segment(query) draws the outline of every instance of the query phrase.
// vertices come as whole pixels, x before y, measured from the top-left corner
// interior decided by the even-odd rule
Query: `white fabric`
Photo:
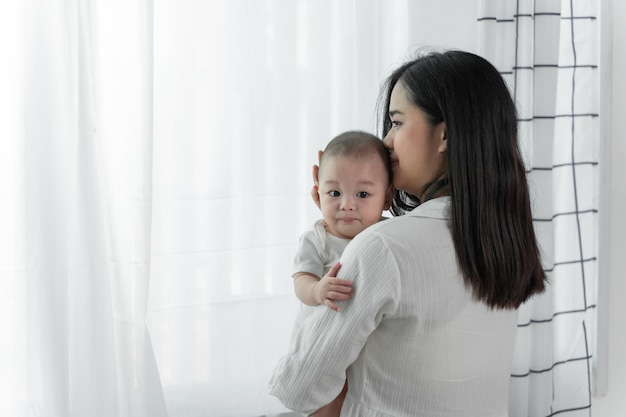
[[[374,108],[381,80],[408,50],[407,1],[364,0],[359,2],[271,0],[104,0],[0,1],[0,190],[3,199],[0,205],[0,415],[15,416],[181,416],[256,416],[284,410],[267,392],[266,383],[289,338],[290,325],[298,305],[289,276],[297,235],[319,214],[308,193],[316,151],[337,133],[350,129],[374,130]]]
[[[145,321],[149,280],[152,123],[151,86],[152,37],[150,0],[97,2],[68,0],[26,1],[1,3],[0,69],[7,63],[15,72],[1,76],[12,88],[2,90],[1,138],[2,178],[0,270],[0,416],[165,417],[165,403]],[[10,103],[10,112],[5,113],[4,100]]]
[[[299,237],[298,248],[294,257],[293,274],[300,272],[306,272],[322,278],[339,259],[350,240],[338,237],[326,232],[324,225],[325,221],[321,219],[316,221],[311,229],[305,232]]]
[[[309,413],[330,402],[343,388],[347,368],[348,390],[341,416],[381,417],[385,416],[404,417],[427,416],[450,417],[503,417],[507,415],[507,385],[510,374],[518,310],[494,310],[475,300],[465,284],[456,264],[454,247],[448,225],[449,196],[427,202],[406,215],[381,222],[363,231],[352,240],[344,252],[339,276],[353,281],[355,290],[351,301],[341,302],[342,311],[338,313],[321,306],[300,326],[287,355],[281,359],[270,383],[272,393],[291,409]]]
[[[324,227],[325,223],[324,219],[319,219],[314,223],[313,227],[305,232],[300,236],[292,270],[292,276],[299,272],[305,272],[313,274],[319,277],[323,277],[340,258],[350,239],[346,239],[335,236],[327,232]],[[304,303],[300,303],[298,315],[295,320],[295,326],[299,326],[314,310],[314,306],[305,305]]]
[[[480,53],[496,65],[506,79],[518,106],[520,138],[526,161],[533,200],[534,218],[544,262],[550,283],[545,294],[521,306],[514,363],[510,389],[510,413],[511,417],[588,416],[591,410],[596,323],[597,280],[598,196],[599,154],[598,49],[598,0],[552,0],[548,1],[482,0],[480,22]]]
[[[300,303],[294,294],[291,268],[298,238],[321,214],[310,198],[311,166],[317,162],[316,152],[341,131],[356,129],[375,131],[375,107],[381,81],[407,52],[407,2],[311,0],[160,0],[154,4],[154,125],[150,293],[147,319],[170,416],[251,417],[285,411],[285,407],[267,392],[267,382],[279,358],[286,351]]]

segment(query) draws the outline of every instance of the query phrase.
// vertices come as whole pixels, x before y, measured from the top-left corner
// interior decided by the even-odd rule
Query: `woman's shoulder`
[[[389,229],[404,227],[413,222],[413,219],[418,218],[441,220],[448,221],[450,218],[450,198],[447,196],[430,200],[422,204],[411,211],[403,215],[389,218],[384,217],[377,223],[371,226],[360,234],[368,232],[371,233],[384,233]]]
[[[393,217],[379,222],[369,227],[357,235],[348,246],[351,246],[359,251],[366,251],[371,253],[371,247],[374,251],[383,251],[387,249],[394,253],[404,252],[410,248],[414,250],[419,250],[425,246],[446,247],[451,245],[451,235],[449,217],[449,201],[444,200],[440,201],[430,200],[405,215]]]

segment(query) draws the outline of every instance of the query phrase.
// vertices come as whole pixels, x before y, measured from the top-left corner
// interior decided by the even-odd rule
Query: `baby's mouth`
[[[340,218],[339,221],[346,223],[352,223],[358,219],[351,217],[343,217],[345,218]]]

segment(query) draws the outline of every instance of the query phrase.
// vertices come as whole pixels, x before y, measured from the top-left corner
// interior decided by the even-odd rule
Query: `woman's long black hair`
[[[391,93],[396,83],[401,82],[410,101],[425,113],[433,126],[444,121],[446,128],[448,171],[447,176],[427,186],[424,201],[443,193],[451,196],[451,230],[459,266],[466,282],[477,298],[494,308],[516,308],[534,294],[544,291],[546,277],[540,261],[540,253],[533,225],[529,192],[524,164],[518,145],[516,108],[506,85],[498,71],[485,59],[473,54],[461,51],[430,52],[399,67],[387,80],[381,96],[382,133],[385,137],[391,128],[389,109]],[[423,203],[416,196],[397,190],[390,210],[395,215],[401,215]]]

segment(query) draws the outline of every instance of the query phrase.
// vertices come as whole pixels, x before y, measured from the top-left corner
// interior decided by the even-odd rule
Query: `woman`
[[[388,79],[383,91],[383,142],[389,150],[395,191],[391,211],[398,217],[378,223],[359,234],[347,247],[341,259],[340,277],[353,281],[352,299],[343,303],[340,315],[320,307],[300,328],[289,351],[276,368],[270,390],[288,407],[309,414],[332,400],[341,390],[347,375],[348,388],[341,416],[432,416],[507,416],[508,388],[519,305],[544,288],[545,277],[534,232],[524,165],[518,148],[516,110],[508,90],[497,70],[483,58],[461,51],[427,54],[398,68]]]

